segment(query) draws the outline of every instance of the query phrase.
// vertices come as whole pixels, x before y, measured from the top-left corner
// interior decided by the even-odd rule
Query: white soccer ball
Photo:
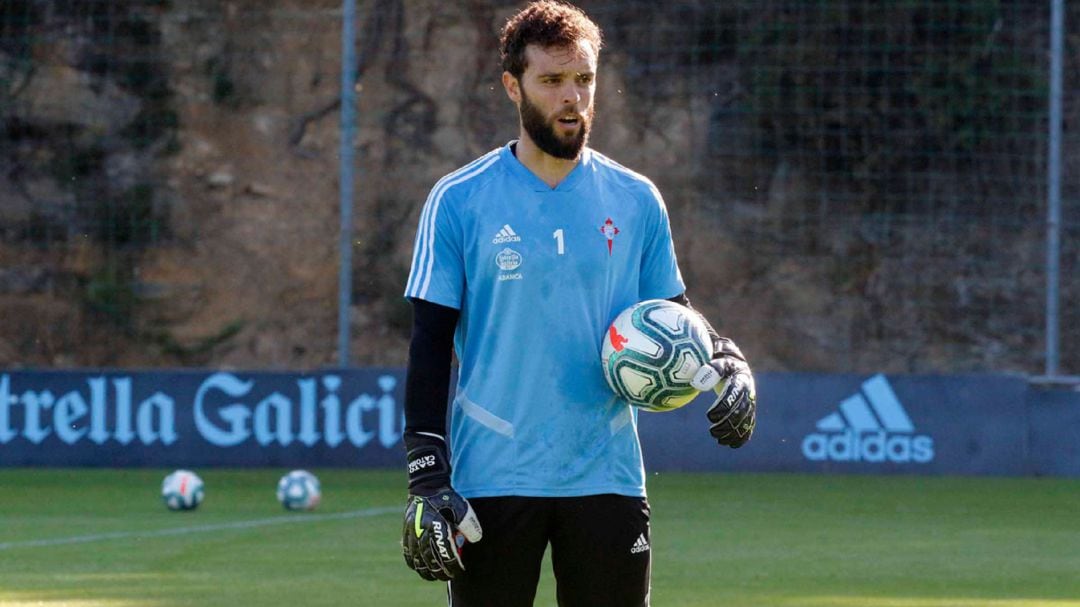
[[[204,484],[201,478],[193,472],[181,469],[173,472],[164,478],[162,485],[161,494],[166,506],[172,511],[192,510],[198,507],[204,497]]]
[[[279,502],[288,510],[311,510],[318,506],[321,500],[321,487],[317,478],[309,472],[304,470],[294,470],[281,477],[278,483],[276,495]]]
[[[695,312],[679,304],[665,300],[647,300],[634,305],[621,312],[611,324],[603,340],[601,356],[605,379],[616,395],[633,405],[651,411],[669,411],[690,403],[700,393],[689,384],[696,373],[711,357],[712,345],[706,325]]]

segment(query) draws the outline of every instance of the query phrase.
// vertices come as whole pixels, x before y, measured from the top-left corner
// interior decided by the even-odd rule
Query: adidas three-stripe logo
[[[915,427],[884,375],[878,374],[862,383],[860,392],[841,401],[838,412],[832,413],[818,421],[816,425],[818,432],[807,435],[802,442],[802,453],[808,459],[814,461],[916,463],[926,464],[934,459],[933,439],[926,435],[915,434]]]
[[[632,554],[636,554],[650,550],[650,546],[643,533],[642,532],[634,543],[630,551]]]
[[[520,242],[521,238],[514,231],[509,224],[505,224],[496,235],[492,241],[493,244],[501,244],[511,242]]]

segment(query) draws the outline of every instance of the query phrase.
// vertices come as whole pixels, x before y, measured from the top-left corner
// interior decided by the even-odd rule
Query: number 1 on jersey
[[[559,255],[565,255],[564,238],[564,232],[562,228],[560,228],[553,233],[553,237],[556,241],[557,253]]]

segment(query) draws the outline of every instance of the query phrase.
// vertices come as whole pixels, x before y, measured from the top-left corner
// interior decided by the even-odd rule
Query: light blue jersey
[[[649,180],[586,148],[574,170],[553,190],[518,161],[511,150],[512,141],[441,179],[432,190],[422,211],[406,295],[461,310],[454,344],[460,365],[458,386],[451,413],[452,486],[465,497],[505,496],[576,496],[606,493],[645,496],[644,472],[638,438],[636,410],[614,396],[604,379],[600,359],[602,339],[612,319],[627,306],[645,299],[674,297],[685,290],[676,260],[666,208],[657,189]]]

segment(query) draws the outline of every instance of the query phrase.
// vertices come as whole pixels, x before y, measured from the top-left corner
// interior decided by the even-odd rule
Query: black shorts
[[[606,494],[592,496],[561,498],[503,497],[469,499],[483,528],[483,539],[475,544],[467,544],[462,551],[466,571],[448,584],[449,605],[453,607],[532,607],[547,545],[552,547],[552,563],[556,580],[559,607],[643,607],[649,605],[651,554],[650,546],[649,507],[645,498]]]

